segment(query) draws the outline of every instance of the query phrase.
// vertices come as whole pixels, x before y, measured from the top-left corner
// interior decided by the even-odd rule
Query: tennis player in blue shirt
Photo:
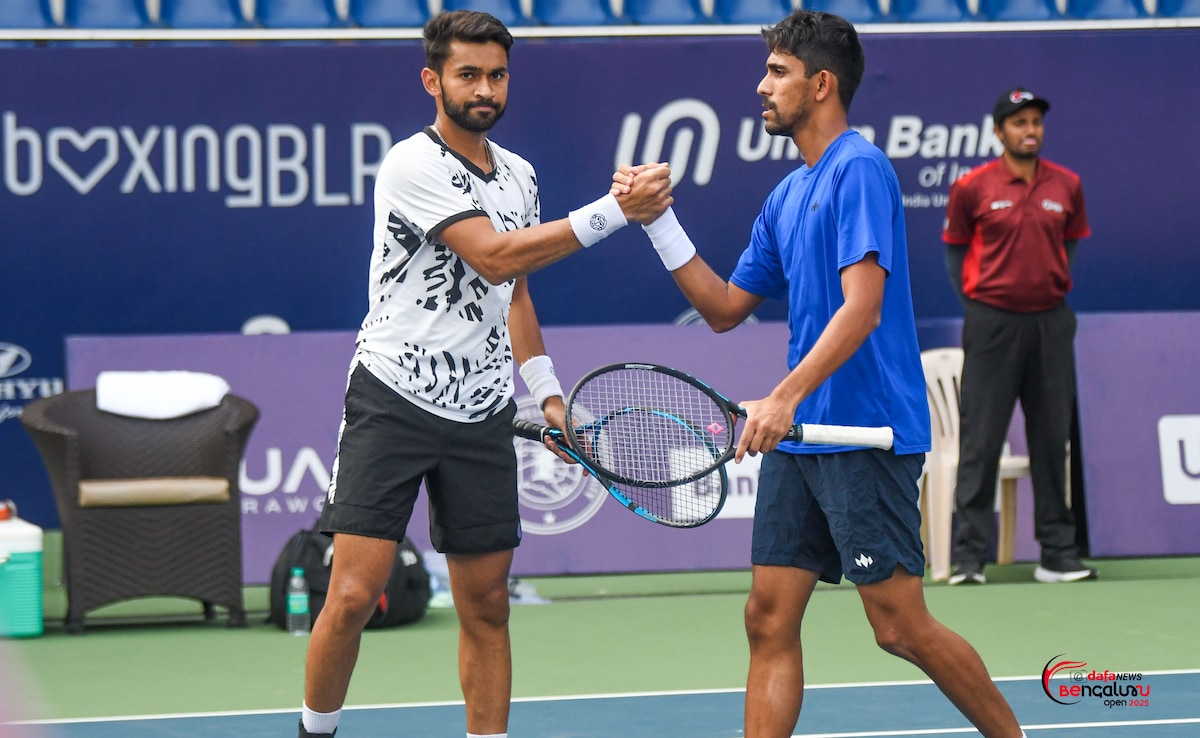
[[[895,171],[883,152],[848,127],[847,112],[864,70],[864,55],[854,27],[840,16],[800,10],[763,32],[770,53],[759,89],[768,133],[793,138],[805,162],[772,191],[753,227],[750,242],[727,283],[702,260],[671,210],[644,228],[685,296],[716,332],[728,331],[743,322],[766,298],[786,299],[791,333],[787,375],[766,398],[741,403],[748,411],[735,456],[763,453],[752,541],[753,580],[744,618],[751,652],[745,711],[745,738],[791,737],[803,700],[801,621],[818,580],[838,583],[843,575],[856,585],[879,646],[919,666],[985,737],[1019,738],[1024,732],[973,647],[930,615],[923,597],[924,554],[919,532],[918,481],[930,442],[930,422],[914,322],[901,191]],[[887,451],[783,442],[788,427],[797,422],[893,427],[895,448]],[[622,196],[641,168],[622,167],[614,176],[614,195]]]

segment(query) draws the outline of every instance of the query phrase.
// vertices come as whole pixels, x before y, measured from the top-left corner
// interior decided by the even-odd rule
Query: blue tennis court
[[[723,690],[519,699],[513,701],[510,734],[522,738],[735,738],[742,735],[743,690]],[[998,683],[1031,738],[1192,738],[1200,733],[1200,671],[1146,672],[1140,684],[1149,688],[1149,706],[1107,705],[1102,697],[1085,698],[1074,704],[1061,705],[1048,698],[1038,677],[999,679]],[[896,736],[917,737],[978,734],[930,682],[897,682],[812,686],[806,692],[804,710],[794,738],[867,738]],[[44,738],[138,738],[154,736],[230,736],[264,738],[295,736],[297,710],[158,716],[25,723]],[[466,732],[461,702],[436,703],[356,707],[347,709],[338,731],[347,735],[454,736]]]

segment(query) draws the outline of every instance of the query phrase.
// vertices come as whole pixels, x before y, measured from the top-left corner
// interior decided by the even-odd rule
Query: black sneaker
[[[983,566],[979,564],[962,564],[955,567],[948,580],[948,585],[953,586],[964,584],[986,584],[986,578],[983,573]]]
[[[303,725],[302,720],[299,725],[299,731],[298,738],[320,738],[323,736],[332,736],[336,735],[336,729],[331,733],[311,733],[306,730]]]
[[[1085,566],[1077,557],[1044,562],[1035,569],[1034,578],[1039,582],[1047,583],[1072,582],[1098,578],[1098,570]]]

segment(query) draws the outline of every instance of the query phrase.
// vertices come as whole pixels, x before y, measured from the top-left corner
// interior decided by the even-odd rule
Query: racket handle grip
[[[549,427],[519,418],[513,419],[514,434],[519,437],[540,442],[545,440],[546,434],[550,431]]]
[[[843,445],[876,448],[886,450],[892,448],[894,440],[893,428],[887,427],[870,427],[809,424],[799,424],[788,435],[789,440],[793,440],[826,445]]]

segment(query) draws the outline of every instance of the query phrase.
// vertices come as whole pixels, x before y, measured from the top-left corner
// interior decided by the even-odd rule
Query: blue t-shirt
[[[793,370],[812,347],[844,301],[840,271],[875,251],[880,266],[887,270],[881,323],[847,361],[797,407],[796,422],[845,425],[890,426],[894,429],[896,454],[922,453],[930,450],[930,422],[912,302],[903,207],[898,178],[886,155],[851,129],[833,141],[813,168],[804,165],[786,177],[768,197],[754,225],[750,243],[731,276],[731,283],[755,295],[787,300],[790,332],[788,367]],[[779,449],[790,453],[829,453],[851,449],[784,442]]]

